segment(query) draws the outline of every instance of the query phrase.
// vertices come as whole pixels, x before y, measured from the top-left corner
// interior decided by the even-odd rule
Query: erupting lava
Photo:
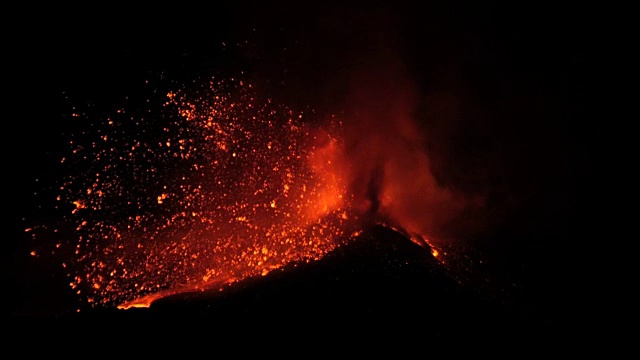
[[[263,275],[288,263],[319,258],[349,237],[354,215],[351,210],[344,180],[334,168],[342,146],[339,136],[340,123],[330,119],[322,129],[305,121],[308,115],[279,106],[257,97],[251,86],[239,81],[211,82],[197,91],[169,91],[159,114],[152,109],[139,117],[122,109],[70,142],[74,151],[61,162],[70,168],[70,174],[60,187],[59,202],[74,205],[66,220],[72,223],[78,236],[73,263],[65,264],[71,271],[71,286],[91,304],[125,308],[149,305],[154,299],[175,293],[210,288],[254,276]]]
[[[71,280],[70,285],[89,306],[148,307],[155,300],[172,294],[220,288],[230,283],[266,274],[287,264],[318,259],[355,236],[367,222],[378,222],[397,229],[419,244],[427,245],[423,229],[415,224],[429,224],[424,215],[433,216],[427,210],[451,201],[450,194],[439,190],[431,177],[426,156],[419,148],[419,132],[411,127],[410,108],[400,91],[385,100],[391,106],[383,108],[366,105],[381,101],[388,93],[365,92],[359,118],[348,128],[334,116],[321,116],[312,111],[296,111],[259,96],[252,85],[233,79],[229,81],[206,81],[204,86],[165,92],[130,111],[126,106],[97,122],[85,114],[73,114],[82,132],[71,135],[71,152],[60,161],[69,172],[58,188],[59,208],[68,210],[63,221],[73,227],[75,239],[68,244],[59,244],[57,248],[73,248],[74,256],[63,264]],[[423,212],[413,215],[408,207],[420,206]],[[420,176],[405,176],[413,171]]]

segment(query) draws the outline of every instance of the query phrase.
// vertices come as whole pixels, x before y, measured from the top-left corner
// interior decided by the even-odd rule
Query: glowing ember
[[[347,197],[345,182],[334,169],[336,158],[341,155],[340,123],[331,119],[324,121],[325,129],[315,127],[305,121],[307,114],[278,106],[256,96],[251,86],[240,82],[211,82],[197,91],[176,90],[168,93],[160,113],[151,108],[141,115],[121,109],[70,143],[73,149],[72,154],[61,162],[73,171],[60,188],[59,200],[70,205],[70,216],[78,235],[72,287],[91,304],[125,308],[147,306],[155,299],[174,293],[212,288],[250,277],[263,275],[290,262],[317,259],[338,246],[351,232],[347,223],[353,217]]]

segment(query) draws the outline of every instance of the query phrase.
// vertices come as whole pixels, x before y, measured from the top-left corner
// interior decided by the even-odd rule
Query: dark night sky
[[[352,73],[386,53],[400,60],[417,88],[424,124],[433,134],[428,139],[434,150],[434,169],[444,180],[469,193],[490,192],[495,216],[490,226],[473,233],[468,243],[506,262],[502,271],[516,271],[534,300],[582,330],[587,326],[585,314],[593,311],[592,287],[599,282],[590,256],[609,224],[609,219],[584,209],[599,208],[608,195],[593,191],[588,179],[601,178],[596,170],[609,132],[597,129],[604,142],[586,144],[584,138],[591,135],[595,106],[590,100],[592,84],[602,81],[602,75],[592,65],[599,60],[596,50],[606,35],[594,30],[586,9],[562,3],[454,2],[421,2],[419,6],[401,2],[373,2],[367,5],[334,5],[326,2],[284,6],[246,3],[192,8],[173,3],[150,12],[124,7],[79,10],[51,8],[63,15],[49,16],[48,11],[24,19],[4,56],[8,61],[11,119],[5,119],[5,144],[9,144],[5,191],[10,199],[11,238],[22,239],[22,217],[29,215],[34,205],[30,198],[36,177],[46,176],[63,145],[63,116],[68,110],[63,93],[105,110],[135,89],[152,74],[162,73],[178,82],[220,71],[232,73],[241,70],[261,81],[274,97],[293,104],[309,104],[328,111],[340,104]],[[36,281],[23,264],[25,243],[12,241],[4,275],[18,293],[15,305],[25,296],[25,282]]]

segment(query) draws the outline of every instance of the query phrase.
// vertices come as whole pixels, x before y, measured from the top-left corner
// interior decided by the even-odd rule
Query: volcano
[[[336,344],[361,344],[373,353],[380,347],[426,351],[441,340],[486,340],[488,344],[583,337],[594,308],[601,308],[593,281],[602,277],[603,245],[614,227],[601,216],[597,200],[611,196],[595,179],[611,176],[597,164],[604,141],[578,142],[589,119],[597,120],[587,99],[592,46],[571,6],[563,11],[541,7],[428,2],[427,11],[394,3],[312,8],[256,4],[167,10],[163,17],[114,11],[111,30],[92,13],[44,16],[36,21],[49,31],[26,42],[16,39],[11,54],[12,135],[7,143],[11,242],[6,251],[7,275],[4,340],[55,341],[67,354],[90,344],[96,352],[109,347],[128,354],[122,343],[132,344],[146,356],[175,344],[182,349],[243,349],[261,342],[261,349],[337,349]]]
[[[316,261],[293,263],[271,273],[214,289],[180,293],[158,299],[145,308],[132,308],[125,310],[99,308],[75,313],[71,312],[51,317],[13,317],[11,322],[16,334],[37,334],[49,339],[73,339],[93,342],[104,337],[135,338],[152,340],[165,339],[177,345],[178,341],[210,338],[222,341],[259,341],[275,341],[283,337],[296,342],[293,346],[329,339],[351,345],[383,346],[413,341],[415,345],[440,339],[489,339],[493,338],[527,341],[531,339],[554,338],[562,333],[563,324],[549,324],[543,319],[507,304],[504,300],[462,279],[435,256],[431,248],[418,245],[400,232],[383,225],[371,225],[347,244],[343,245]],[[332,348],[336,342],[326,344]]]

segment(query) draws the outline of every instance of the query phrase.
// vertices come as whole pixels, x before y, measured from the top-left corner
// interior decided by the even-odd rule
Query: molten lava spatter
[[[61,187],[58,201],[71,206],[67,220],[73,223],[76,231],[75,258],[70,266],[71,286],[91,305],[117,306],[124,308],[149,305],[154,299],[175,293],[210,288],[251,277],[263,275],[288,263],[316,259],[340,245],[352,232],[349,223],[353,217],[344,179],[334,169],[334,163],[341,152],[340,124],[330,119],[322,121],[323,129],[306,120],[315,115],[295,111],[258,97],[251,86],[240,81],[212,82],[198,89],[181,89],[168,92],[163,105],[157,106],[151,101],[146,101],[146,107],[130,114],[126,109],[121,109],[72,139],[72,153],[61,162],[71,170]]]

